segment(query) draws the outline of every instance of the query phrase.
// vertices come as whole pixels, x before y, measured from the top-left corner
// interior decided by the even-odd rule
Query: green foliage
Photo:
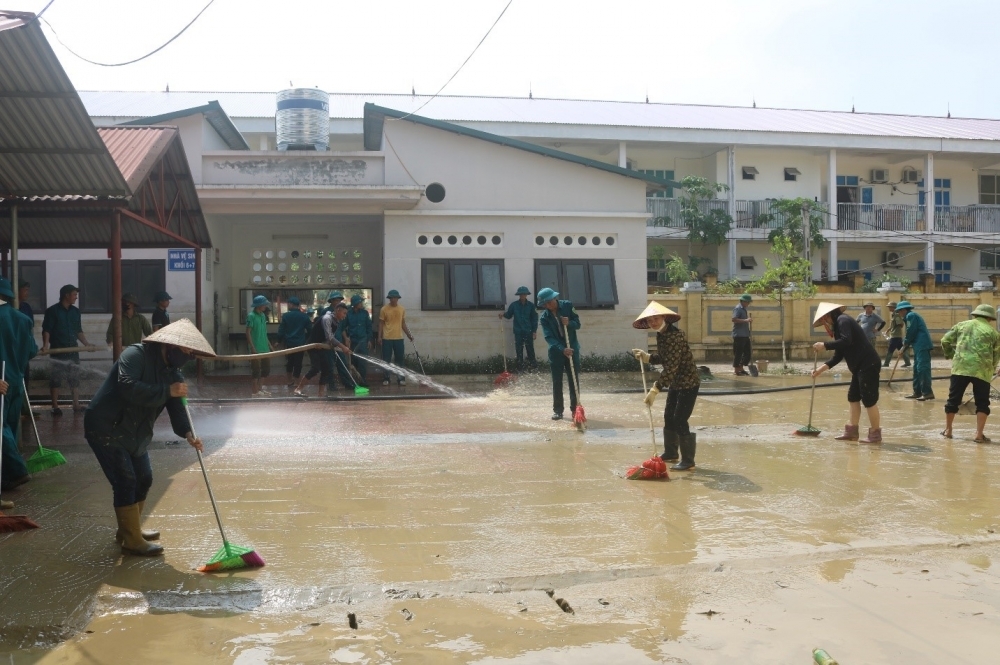
[[[913,281],[903,276],[893,274],[885,271],[881,277],[874,277],[870,280],[866,280],[860,292],[869,293],[876,293],[883,282],[899,282],[906,292]]]
[[[690,263],[690,259],[695,257],[689,257],[689,261],[686,261],[677,255],[672,253],[670,260],[665,264],[665,272],[667,281],[677,286],[682,286],[684,282],[697,280],[697,273],[691,269]]]
[[[721,183],[711,183],[708,179],[695,176],[687,176],[681,180],[681,187],[684,194],[680,200],[680,219],[689,231],[688,238],[690,243],[699,243],[703,245],[720,245],[726,241],[726,237],[732,225],[732,218],[726,211],[714,208],[703,211],[698,202],[714,199],[716,194],[729,190],[728,186]]]
[[[750,293],[759,294],[767,298],[781,300],[785,297],[798,298],[807,298],[818,292],[812,281],[812,267],[810,262],[798,255],[790,237],[779,234],[771,240],[772,252],[780,257],[780,263],[774,266],[769,259],[764,259],[765,269],[760,278],[745,286],[745,290]],[[794,284],[794,289],[788,289]]]
[[[724,295],[731,295],[746,293],[745,285],[735,278],[724,282],[718,282],[714,288],[709,289],[709,293]]]
[[[760,217],[767,223],[778,219],[782,224],[770,232],[768,239],[772,244],[780,235],[791,241],[791,246],[796,253],[803,253],[805,248],[805,239],[803,217],[803,206],[807,209],[809,225],[808,235],[812,249],[822,247],[825,241],[821,232],[824,225],[825,212],[819,203],[803,198],[781,199],[771,202],[771,208],[774,212]]]

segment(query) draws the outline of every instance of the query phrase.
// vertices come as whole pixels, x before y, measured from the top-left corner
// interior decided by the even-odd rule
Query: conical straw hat
[[[144,339],[144,342],[155,342],[183,347],[191,350],[199,355],[215,358],[216,354],[206,339],[189,319],[181,319],[163,327]]]
[[[657,302],[652,301],[633,323],[633,327],[637,329],[649,329],[647,318],[654,316],[664,316],[666,323],[672,323],[681,319],[680,315]]]
[[[813,322],[813,327],[820,325],[820,319],[831,312],[844,307],[843,305],[826,302],[822,302],[818,305]]]

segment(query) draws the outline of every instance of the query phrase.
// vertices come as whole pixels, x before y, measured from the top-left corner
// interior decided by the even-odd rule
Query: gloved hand
[[[640,349],[633,349],[631,352],[634,357],[638,360],[644,363],[648,363],[650,359],[650,355],[646,352]]]
[[[649,391],[644,399],[644,403],[648,406],[651,407],[660,391],[655,385],[649,390]]]

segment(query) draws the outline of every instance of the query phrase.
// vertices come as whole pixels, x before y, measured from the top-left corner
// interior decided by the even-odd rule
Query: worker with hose
[[[415,340],[407,325],[405,315],[405,308],[398,304],[401,296],[398,290],[392,288],[387,295],[389,303],[380,309],[378,331],[375,339],[376,343],[381,343],[382,349],[382,360],[389,364],[405,367],[404,333],[411,343]],[[389,386],[391,377],[389,370],[383,369],[383,386]],[[397,386],[405,386],[405,376],[397,375]]]
[[[528,366],[531,370],[537,369],[537,365],[534,347],[534,341],[537,337],[538,319],[537,310],[528,298],[531,292],[526,286],[520,286],[514,294],[518,296],[518,300],[511,302],[506,311],[498,314],[500,318],[513,320],[513,328],[517,368],[519,372],[525,370],[524,355],[527,354]]]
[[[354,352],[350,359],[362,379],[356,383],[362,387],[367,388],[367,363],[359,356],[368,354],[373,342],[373,329],[371,316],[364,306],[366,300],[363,296],[355,294],[350,299],[351,306],[346,316],[339,324],[338,333],[350,340],[350,347]]]
[[[646,404],[651,407],[657,395],[665,388],[668,392],[664,415],[664,452],[660,458],[665,462],[676,462],[670,469],[676,471],[686,471],[695,469],[696,435],[690,431],[689,419],[693,411],[700,387],[700,379],[685,333],[674,325],[681,318],[679,314],[653,301],[633,323],[633,328],[655,330],[657,335],[657,352],[652,355],[641,349],[633,349],[632,353],[640,362],[662,365],[661,374],[644,398]],[[678,448],[681,456],[678,462]]]
[[[301,300],[296,296],[292,296],[287,299],[288,310],[282,315],[277,333],[278,340],[288,349],[299,347],[304,345],[312,325],[310,318],[301,308]],[[286,378],[287,388],[293,388],[300,377],[305,351],[286,355]]]
[[[31,477],[17,445],[22,406],[25,397],[23,380],[30,359],[37,355],[38,349],[32,333],[32,321],[13,307],[15,298],[11,282],[0,276],[0,362],[5,362],[5,376],[2,387],[4,395],[2,421],[2,452],[0,489],[9,490],[28,482]]]
[[[549,287],[538,291],[536,300],[538,308],[544,310],[539,319],[544,337],[549,346],[548,353],[553,384],[553,411],[552,420],[562,420],[564,412],[564,400],[562,386],[563,374],[567,375],[569,385],[570,405],[571,412],[575,411],[578,403],[577,387],[571,377],[569,362],[572,362],[576,375],[580,373],[580,348],[576,333],[582,326],[571,300],[558,300],[560,294]],[[564,330],[568,331],[569,344],[567,345]]]
[[[845,425],[844,433],[834,439],[845,441],[859,441],[859,428],[862,404],[866,408],[870,424],[869,434],[859,443],[882,444],[882,435],[879,410],[877,405],[879,397],[879,382],[881,358],[868,340],[859,323],[853,318],[845,314],[845,306],[821,301],[817,308],[812,327],[823,326],[833,341],[814,343],[813,348],[818,353],[825,350],[834,350],[834,357],[811,372],[815,378],[845,360],[852,377],[847,396],[850,408],[849,423]]]
[[[952,438],[953,421],[968,385],[972,384],[976,413],[976,431],[974,442],[979,443],[988,443],[992,441],[984,435],[984,429],[990,410],[990,380],[1000,372],[1000,335],[995,326],[997,317],[995,307],[981,303],[971,312],[972,318],[954,325],[940,340],[945,357],[952,360],[949,395],[945,407],[946,420],[945,429],[940,433],[946,438]]]
[[[180,368],[198,356],[210,358],[216,356],[208,342],[188,319],[182,319],[158,330],[138,344],[127,347],[112,367],[108,376],[88,406],[84,418],[84,435],[113,489],[113,500],[118,526],[116,538],[124,554],[151,556],[162,554],[163,548],[151,541],[159,539],[159,533],[141,531],[141,517],[147,495],[152,483],[152,471],[147,450],[152,438],[154,423],[164,409],[168,411],[173,431],[198,450],[202,450],[202,442],[194,435],[182,399],[189,393]]]
[[[343,374],[340,370],[335,351],[331,348],[325,352],[331,371],[328,376],[328,389],[332,391],[337,389],[335,376],[340,375],[344,390],[350,387],[354,384],[344,379]],[[328,305],[319,309],[316,315],[316,321],[321,321],[327,312],[334,312],[337,307],[344,301],[344,297],[341,291],[334,290],[329,292],[327,301]],[[330,337],[333,333],[327,333],[326,338]]]
[[[904,398],[920,401],[927,401],[935,399],[931,382],[931,358],[930,353],[933,347],[933,343],[923,317],[913,311],[914,306],[907,301],[900,301],[896,307],[896,311],[903,314],[906,328],[906,333],[902,348],[896,352],[896,357],[904,357],[908,349],[913,348],[913,364],[912,393]]]

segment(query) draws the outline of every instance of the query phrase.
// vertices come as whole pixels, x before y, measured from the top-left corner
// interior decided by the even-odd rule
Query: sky
[[[995,51],[1000,3],[995,0],[837,0],[617,0],[609,4],[583,0],[514,0],[491,34],[442,94],[534,97],[662,102],[839,110],[945,116],[1000,118],[1000,90],[986,74],[997,69]],[[339,0],[216,0],[191,28],[163,50],[138,64],[108,68],[84,63],[61,46],[48,26],[42,26],[74,85],[83,90],[263,91],[315,86],[333,92],[430,94],[436,92],[460,66],[499,15],[509,0],[389,0],[343,2]],[[84,57],[106,63],[138,58],[175,35],[208,0],[56,0],[44,15],[64,43]],[[18,10],[39,11],[49,0],[19,0]]]

